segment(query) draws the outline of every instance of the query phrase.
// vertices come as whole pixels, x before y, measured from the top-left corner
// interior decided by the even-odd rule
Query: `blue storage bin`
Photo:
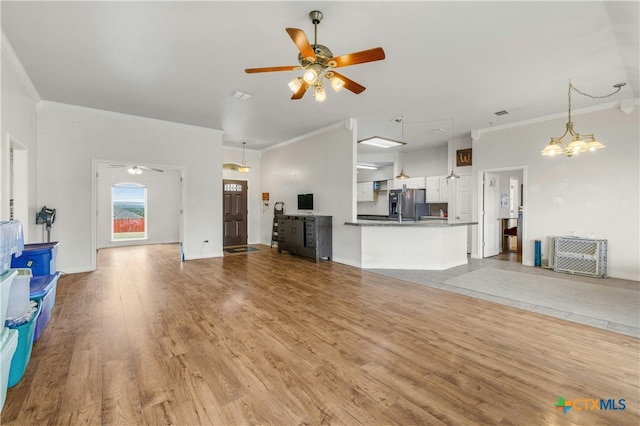
[[[41,311],[41,306],[39,302],[38,307],[31,320],[19,326],[10,328],[18,331],[18,341],[16,349],[12,359],[9,374],[7,387],[9,388],[18,384],[23,377],[30,359],[34,340],[34,334],[36,327],[37,320]]]
[[[55,302],[57,283],[60,274],[59,272],[53,275],[43,276],[35,276],[31,278],[30,293],[30,299],[38,301],[40,306],[40,314],[36,323],[35,332],[33,337],[33,341],[37,341],[48,324]]]
[[[11,260],[11,268],[31,268],[34,276],[49,275],[56,273],[56,260],[59,242],[47,243],[25,244],[22,253],[19,257],[13,256]]]

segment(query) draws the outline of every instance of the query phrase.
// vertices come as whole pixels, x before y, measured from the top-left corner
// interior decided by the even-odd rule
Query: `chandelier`
[[[574,90],[579,93],[592,98],[605,98],[611,96],[619,91],[627,83],[621,83],[614,85],[617,90],[610,94],[605,96],[592,96],[582,92],[574,88],[570,80],[568,86],[568,120],[565,126],[565,131],[560,137],[552,137],[549,143],[541,152],[542,155],[549,156],[553,156],[559,154],[563,154],[569,157],[585,152],[595,151],[606,147],[596,139],[594,134],[589,134],[581,135],[574,130],[574,126],[571,120],[571,92]],[[571,142],[567,143],[564,139],[568,134],[571,138]]]

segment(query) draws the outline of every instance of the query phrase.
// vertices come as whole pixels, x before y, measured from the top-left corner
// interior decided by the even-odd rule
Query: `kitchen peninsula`
[[[468,226],[477,224],[477,222],[450,222],[446,220],[416,221],[407,221],[403,222],[391,221],[359,220],[355,222],[345,222],[346,225],[357,227],[359,231],[361,253],[361,267],[365,269],[404,269],[427,270],[442,270],[461,265],[467,264],[467,238]]]

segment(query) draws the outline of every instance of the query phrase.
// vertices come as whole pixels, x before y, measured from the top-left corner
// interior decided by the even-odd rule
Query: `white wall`
[[[378,181],[383,181],[390,180],[394,179],[393,170],[393,166],[388,166],[384,167],[381,167],[375,170],[359,169],[357,171],[357,182]]]
[[[474,220],[478,220],[478,192],[481,188],[477,178],[484,169],[526,166],[524,203],[525,233],[523,263],[530,266],[534,264],[533,240],[543,240],[543,258],[548,258],[547,236],[566,235],[576,232],[594,233],[597,238],[608,239],[608,276],[640,280],[640,175],[639,168],[640,112],[637,106],[628,116],[616,107],[587,113],[574,112],[573,120],[576,130],[586,133],[593,133],[607,147],[594,153],[587,153],[571,158],[563,156],[545,157],[539,154],[551,137],[560,135],[564,131],[566,117],[512,127],[494,129],[480,134],[479,140],[473,142],[473,184],[475,189],[473,197]],[[477,234],[474,238],[473,256],[479,255]]]
[[[445,145],[440,147],[404,154],[402,154],[402,162],[405,173],[411,177],[422,177],[444,175],[449,173],[448,166],[448,147]]]
[[[35,216],[40,207],[37,203],[37,184],[36,180],[37,150],[37,128],[36,105],[38,98],[20,63],[3,33],[2,38],[1,73],[0,169],[0,220],[9,220],[10,179],[9,138],[14,139],[26,148],[27,166],[27,194],[28,213],[23,217],[19,216],[15,217],[23,226],[25,238],[25,242],[42,242],[36,238],[41,237],[40,229],[42,225],[35,225]]]
[[[98,190],[98,213],[97,217],[98,237],[98,248],[132,245],[167,243],[180,242],[181,174],[179,170],[167,169],[161,172],[145,170],[139,175],[133,175],[127,172],[127,167],[111,167],[106,163],[97,165],[99,176],[97,180]],[[111,241],[112,224],[111,193],[113,185],[124,182],[131,182],[146,186],[147,192],[147,210],[145,218],[147,229],[147,240],[119,241]]]
[[[223,179],[228,180],[233,180],[246,181],[248,186],[248,221],[247,228],[249,244],[261,243],[260,234],[260,229],[262,216],[271,217],[273,213],[273,202],[270,202],[269,206],[265,207],[262,201],[261,180],[261,155],[259,151],[245,149],[245,161],[251,168],[248,173],[242,173],[235,171],[223,170]],[[242,163],[242,148],[223,146],[223,163],[233,162],[238,163]]]
[[[167,168],[184,170],[183,179],[184,233],[183,246],[185,259],[222,256],[222,205],[221,201],[222,159],[222,131],[215,130],[54,103],[43,102],[38,113],[38,173],[39,203],[57,208],[56,222],[52,230],[52,241],[61,241],[57,264],[60,270],[68,273],[91,270],[94,266],[96,238],[95,233],[95,214],[92,210],[92,160],[103,159],[125,163],[153,164]],[[203,245],[203,240],[210,240],[209,244]]]
[[[355,220],[355,191],[356,127],[355,120],[347,120],[331,127],[300,138],[293,142],[280,145],[262,152],[261,166],[263,170],[261,180],[262,191],[271,193],[271,202],[284,201],[286,214],[307,214],[297,211],[297,193],[314,193],[314,214],[332,216],[333,234],[333,260],[342,263],[352,264],[360,262],[359,246],[354,239],[355,231],[343,223]],[[270,245],[273,214],[263,215],[262,226],[262,243]],[[352,130],[346,129],[348,125]]]

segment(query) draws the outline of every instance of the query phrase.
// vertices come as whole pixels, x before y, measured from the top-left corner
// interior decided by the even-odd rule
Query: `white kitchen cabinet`
[[[404,184],[409,189],[425,189],[425,177],[413,177],[415,178],[399,179],[394,179],[394,185],[393,189],[402,189]]]
[[[450,187],[450,183],[446,178],[446,176],[433,176],[431,177],[426,177],[425,181],[426,193],[426,202],[447,202],[449,199]]]
[[[374,191],[374,182],[368,181],[370,182],[361,182],[357,184],[357,202],[373,202],[377,201],[377,191]]]

